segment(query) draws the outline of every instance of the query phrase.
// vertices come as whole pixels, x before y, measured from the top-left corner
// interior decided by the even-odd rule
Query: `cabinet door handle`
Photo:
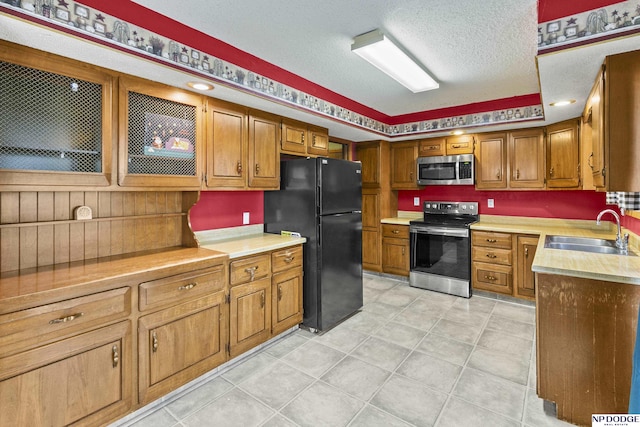
[[[487,253],[486,256],[487,257],[491,259],[494,259],[498,257],[496,255],[491,253]]]
[[[305,141],[305,132],[301,132],[301,142],[304,143]]]
[[[261,165],[257,164],[256,163],[255,170],[256,175],[259,175],[260,170],[260,166]]]
[[[496,177],[498,178],[496,179],[499,179],[501,178],[501,172],[499,168],[497,171]]]
[[[495,239],[491,239],[487,238],[486,241],[489,243],[495,243],[498,241]]]
[[[405,255],[405,247],[402,247],[402,255]]]
[[[263,308],[265,307],[265,294],[263,291],[261,294],[261,303],[260,307]]]
[[[255,277],[256,271],[258,270],[258,266],[253,266],[255,267],[246,268],[245,271],[247,273],[250,275],[250,281],[253,281]]]
[[[525,247],[524,252],[525,257],[528,257],[529,253],[529,249],[527,247],[526,249]]]
[[[594,167],[592,163],[592,159],[594,155],[593,152],[592,152],[588,158],[588,165],[593,171]]]
[[[71,315],[55,319],[49,321],[49,324],[56,324],[69,322],[75,320],[80,317],[81,317],[85,314],[81,312],[80,313],[76,313]]]
[[[554,174],[554,167],[551,167],[550,171],[549,172],[550,176],[553,176]]]
[[[197,286],[197,283],[188,283],[190,284],[180,286],[177,288],[179,291],[186,290],[190,290]]]
[[[242,165],[241,161],[238,161],[237,164],[237,173],[240,174],[242,173]]]
[[[115,369],[118,365],[119,361],[119,357],[118,346],[116,345],[115,344],[112,348],[112,364]]]
[[[490,276],[486,275],[484,276],[485,280],[489,280],[493,281],[497,280],[497,278],[493,276]]]
[[[282,297],[282,288],[280,284],[278,287],[278,296],[277,294],[278,301],[281,301]]]
[[[312,146],[315,147],[316,145],[316,135],[313,135],[312,138]]]
[[[156,332],[154,331],[152,334],[152,350],[154,353],[157,352],[158,346],[158,340]]]
[[[519,179],[520,175],[519,169],[516,169],[516,177],[514,178]]]

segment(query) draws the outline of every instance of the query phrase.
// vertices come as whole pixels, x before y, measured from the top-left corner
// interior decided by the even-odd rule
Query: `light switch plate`
[[[420,204],[420,198],[418,197],[414,197],[414,198],[413,202],[414,206],[419,206]]]
[[[488,199],[488,208],[494,208],[494,199]]]
[[[250,224],[250,213],[248,212],[243,212],[243,225],[247,225]]]

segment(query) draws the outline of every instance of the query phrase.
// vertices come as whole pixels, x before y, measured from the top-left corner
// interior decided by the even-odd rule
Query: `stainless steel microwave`
[[[473,185],[475,176],[474,167],[474,154],[460,154],[462,155],[444,156],[422,157],[417,158],[417,185]]]

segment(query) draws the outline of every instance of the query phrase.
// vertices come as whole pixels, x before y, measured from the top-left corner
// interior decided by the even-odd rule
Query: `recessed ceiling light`
[[[188,82],[187,85],[192,88],[197,90],[206,91],[211,90],[215,87],[214,86],[210,84],[202,82]]]
[[[456,130],[451,132],[451,135],[461,135],[465,133],[463,130]]]
[[[576,102],[575,98],[570,100],[563,100],[551,103],[550,102],[550,106],[564,106],[572,104]]]

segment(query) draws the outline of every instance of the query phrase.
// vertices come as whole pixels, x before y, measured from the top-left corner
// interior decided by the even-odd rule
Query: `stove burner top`
[[[410,225],[434,225],[465,228],[479,219],[477,202],[436,202],[428,201],[423,204],[424,219],[410,221]]]

